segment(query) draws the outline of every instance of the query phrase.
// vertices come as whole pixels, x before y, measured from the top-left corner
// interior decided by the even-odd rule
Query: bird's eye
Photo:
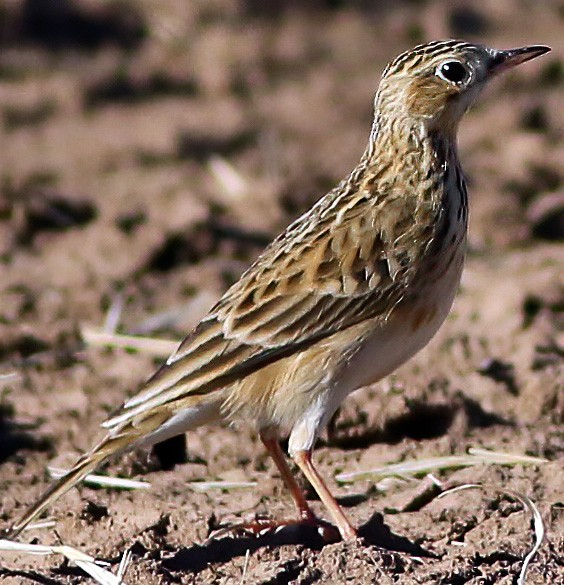
[[[436,74],[443,79],[448,82],[456,84],[460,84],[464,82],[468,79],[469,75],[467,68],[458,61],[446,61],[437,68]]]

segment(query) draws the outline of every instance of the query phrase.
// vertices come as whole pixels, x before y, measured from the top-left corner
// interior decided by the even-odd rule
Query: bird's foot
[[[221,525],[216,529],[211,531],[206,542],[207,545],[210,541],[226,537],[241,538],[279,537],[284,540],[283,533],[292,534],[302,530],[306,533],[321,539],[324,545],[341,541],[341,535],[336,527],[312,514],[302,518],[287,520],[276,520],[257,515],[252,521],[244,520],[226,525]]]

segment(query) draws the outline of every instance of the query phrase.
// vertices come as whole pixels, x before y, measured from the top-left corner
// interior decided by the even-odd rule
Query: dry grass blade
[[[121,585],[123,582],[120,576],[117,576],[101,566],[94,558],[72,547],[64,545],[54,546],[49,546],[21,543],[4,539],[0,539],[0,551],[25,553],[39,555],[60,554],[79,567],[101,585]]]
[[[256,487],[257,483],[251,481],[247,482],[219,481],[198,481],[196,482],[190,482],[186,485],[191,489],[198,492],[206,492],[211,489],[231,490],[236,489],[244,489]]]
[[[245,581],[248,568],[249,561],[250,555],[250,549],[247,549],[246,551],[244,564],[241,578],[240,585],[243,585]]]
[[[93,327],[83,326],[81,329],[81,334],[84,341],[87,345],[95,347],[112,347],[138,351],[151,354],[156,357],[166,358],[177,349],[179,342],[161,339],[108,333]]]
[[[544,540],[545,534],[545,527],[540,512],[533,501],[525,495],[514,493],[515,497],[519,498],[522,503],[529,509],[533,517],[533,523],[535,534],[535,541],[533,546],[524,558],[521,570],[517,581],[517,585],[525,585],[527,571],[530,563],[540,548]]]
[[[50,528],[54,527],[56,524],[55,520],[51,519],[47,519],[42,521],[32,523],[28,525],[23,529],[24,531],[41,529]]]
[[[128,333],[137,336],[150,336],[156,331],[174,328],[179,328],[183,330],[189,330],[193,328],[217,300],[217,294],[210,290],[202,289],[188,300],[178,305],[145,316],[139,323],[132,325],[128,328]]]
[[[492,461],[492,463],[503,465],[520,464],[535,464],[548,463],[547,459],[519,454],[505,453],[479,448],[470,447],[467,454],[478,457],[485,462]]]
[[[382,466],[368,470],[338,474],[335,479],[339,482],[352,482],[365,479],[372,479],[375,481],[388,477],[421,476],[438,469],[452,469],[474,464],[472,458],[468,456],[445,456],[404,462]]]
[[[247,183],[240,173],[224,158],[214,154],[208,161],[208,170],[225,193],[234,199],[240,199],[244,194],[248,192],[248,187]]]
[[[142,489],[148,489],[152,486],[150,483],[141,481],[115,477],[90,474],[84,478],[83,483],[100,487],[129,490]],[[69,470],[57,468],[48,467],[48,471],[52,479],[58,479],[64,476]]]
[[[14,382],[23,376],[18,372],[13,371],[15,372],[0,373],[0,383],[3,383]]]
[[[121,583],[122,582],[128,567],[130,563],[132,558],[132,554],[131,550],[124,551],[124,553],[118,567],[117,576]]]
[[[104,333],[114,334],[118,328],[125,302],[123,295],[119,294],[113,295],[112,301],[106,315],[103,327]]]
[[[336,476],[336,481],[344,483],[367,479],[378,480],[387,477],[422,476],[437,470],[452,469],[483,464],[513,465],[522,464],[536,464],[547,463],[545,459],[523,455],[502,453],[480,449],[470,449],[467,455],[437,457],[392,464],[372,469],[340,474]]]
[[[441,498],[456,492],[468,489],[480,489],[485,492],[492,492],[509,496],[521,502],[525,508],[529,510],[532,516],[535,535],[535,541],[533,546],[525,556],[523,562],[517,581],[517,585],[525,585],[527,572],[531,561],[537,553],[543,543],[545,535],[545,527],[540,513],[535,503],[529,497],[524,494],[510,490],[504,490],[491,486],[485,486],[478,484],[465,484],[447,490],[437,497]]]

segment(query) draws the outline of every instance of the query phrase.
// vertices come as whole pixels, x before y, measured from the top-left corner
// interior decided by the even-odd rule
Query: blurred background
[[[352,169],[364,148],[371,121],[372,97],[385,63],[414,44],[438,38],[459,37],[503,47],[542,43],[554,46],[553,53],[499,81],[464,123],[461,133],[462,154],[473,196],[471,244],[474,249],[520,243],[533,238],[552,240],[562,238],[562,35],[564,8],[561,2],[514,0],[471,2],[421,1],[252,1],[4,0],[0,5],[0,272],[3,291],[2,316],[7,323],[51,323],[56,331],[59,311],[98,321],[111,290],[127,290],[133,296],[122,318],[138,321],[150,301],[164,309],[205,285],[213,298],[234,279],[267,241]],[[216,264],[204,282],[189,266],[212,256]],[[188,324],[179,321],[179,334]],[[49,286],[56,292],[36,291]]]
[[[460,132],[461,159],[469,180],[471,203],[470,250],[461,290],[452,315],[434,343],[377,390],[366,390],[348,402],[333,429],[341,439],[324,451],[325,473],[395,459],[460,452],[469,444],[514,449],[560,461],[560,470],[503,476],[505,483],[547,500],[560,489],[564,447],[557,431],[563,420],[564,304],[563,264],[564,200],[562,177],[564,114],[564,2],[553,0],[324,0],[0,0],[0,462],[0,488],[5,518],[44,484],[46,460],[56,456],[68,463],[99,436],[99,423],[154,370],[173,346],[155,343],[140,353],[102,349],[91,332],[130,334],[179,341],[259,253],[267,242],[350,171],[364,150],[371,123],[373,95],[386,62],[418,43],[452,36],[504,49],[530,44],[550,44],[552,52],[496,80],[463,122]],[[252,430],[223,430],[193,434],[188,455],[199,465],[184,466],[180,475],[156,479],[153,494],[118,500],[126,506],[121,525],[117,500],[113,502],[117,527],[105,553],[128,531],[127,506],[150,513],[155,497],[170,502],[168,487],[198,471],[203,477],[241,468],[244,479],[263,477],[266,468]],[[201,514],[220,509],[219,502],[192,495],[178,533],[184,542],[193,538]],[[432,515],[412,524],[414,536],[448,530]],[[380,500],[351,510],[366,520]],[[76,515],[82,506],[75,491],[66,502]],[[75,516],[58,530],[72,537]],[[468,563],[476,561],[471,549],[461,550]]]

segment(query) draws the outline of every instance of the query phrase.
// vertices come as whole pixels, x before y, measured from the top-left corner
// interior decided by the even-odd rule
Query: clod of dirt
[[[225,136],[216,136],[185,132],[181,133],[178,139],[177,150],[177,155],[179,159],[192,159],[202,163],[212,155],[218,155],[226,157],[232,156],[249,146],[254,142],[256,135],[254,131],[250,130],[244,130]]]
[[[25,208],[25,222],[18,236],[18,241],[22,244],[29,244],[39,232],[48,231],[63,231],[75,227],[85,225],[95,219],[97,215],[96,207],[87,200],[73,200],[55,192],[42,192],[33,198]]]
[[[37,434],[32,432],[32,425],[26,424],[21,424],[13,420],[14,414],[14,408],[8,403],[2,402],[0,405],[0,463],[4,463],[21,450],[33,450],[45,452],[51,449],[52,445],[50,440],[37,436]]]
[[[503,383],[512,395],[518,395],[518,387],[515,378],[513,365],[494,358],[489,358],[483,363],[478,370],[479,373],[494,380],[494,381]]]
[[[550,295],[545,298],[532,294],[527,296],[523,303],[523,328],[527,328],[531,326],[537,317],[541,312],[545,312],[550,320],[558,331],[564,328],[564,295],[557,293],[554,296]]]
[[[133,2],[121,1],[99,3],[76,0],[26,0],[7,3],[2,9],[2,16],[11,26],[0,26],[0,44],[29,43],[39,45],[47,49],[59,51],[68,47],[83,49],[95,49],[106,44],[113,44],[123,48],[130,49],[137,47],[147,35],[147,28],[141,12]]]
[[[562,179],[559,172],[545,165],[531,165],[528,178],[523,181],[511,181],[505,186],[506,190],[516,195],[519,199],[521,204],[524,206],[531,204],[535,197],[544,192],[553,192],[560,188],[562,183]]]
[[[181,434],[154,445],[152,449],[152,454],[158,459],[161,470],[171,470],[178,464],[186,463],[188,459],[187,450],[186,434]]]
[[[546,87],[557,86],[564,80],[564,65],[562,61],[557,59],[553,59],[545,64],[540,73],[540,84]]]
[[[97,504],[92,501],[88,501],[84,509],[81,514],[81,518],[82,518],[90,522],[96,522],[105,517],[109,515],[108,509],[106,506]]]
[[[58,109],[57,103],[53,99],[46,98],[39,101],[38,103],[31,106],[24,106],[14,105],[5,107],[3,113],[3,118],[4,126],[7,131],[11,131],[22,127],[33,126],[37,126],[48,120],[56,114]]]
[[[51,347],[48,342],[36,336],[28,334],[24,334],[20,335],[12,336],[3,339],[0,345],[0,360],[5,360],[9,358],[23,359],[40,352],[46,351]]]
[[[229,256],[246,260],[252,252],[262,248],[271,240],[270,236],[259,232],[249,232],[233,226],[225,225],[215,219],[210,219],[180,233],[171,233],[161,245],[155,249],[143,267],[137,271],[138,275],[147,271],[168,272],[183,264],[197,264],[205,258],[221,253],[222,256]]]
[[[549,240],[560,240],[564,239],[564,191],[557,193],[549,193],[537,198],[529,207],[527,211],[527,218],[530,223],[532,235],[537,238]]]
[[[525,299],[523,303],[523,328],[528,328],[532,324],[544,305],[544,300],[534,295],[528,295]]]
[[[36,180],[32,179],[19,188],[5,186],[0,195],[0,206],[2,216],[13,221],[11,225],[15,230],[14,239],[18,244],[25,245],[31,244],[38,233],[46,231],[53,231],[58,232],[85,225],[97,218],[97,209],[95,205],[86,199],[72,196],[58,191],[51,187],[45,187],[34,184]]]
[[[145,213],[141,211],[132,211],[123,214],[116,218],[116,224],[119,229],[126,235],[130,235],[140,226],[144,224],[147,218]]]
[[[174,77],[165,72],[155,71],[137,77],[121,66],[112,73],[90,83],[85,88],[83,94],[83,104],[85,108],[95,108],[110,103],[136,103],[162,96],[179,96],[190,97],[198,94],[198,88],[196,83],[189,75],[184,77]]]
[[[165,240],[150,256],[143,269],[136,272],[141,273],[146,271],[167,272],[183,264],[194,264],[215,252],[213,239],[210,236],[196,229],[189,230],[185,233],[173,233],[168,235]]]
[[[26,209],[26,223],[24,229],[20,232],[19,237],[21,243],[29,243],[39,231],[62,231],[70,228],[84,225],[95,219],[97,215],[97,211],[94,205],[86,200],[72,200],[61,194],[54,192],[42,192],[32,199]]]
[[[539,371],[551,367],[555,367],[563,363],[564,363],[564,348],[559,346],[555,343],[547,345],[540,345],[535,347],[535,355],[531,367],[533,371]]]
[[[546,132],[550,126],[548,115],[544,107],[539,105],[531,108],[524,112],[521,123],[524,129],[535,132]]]

